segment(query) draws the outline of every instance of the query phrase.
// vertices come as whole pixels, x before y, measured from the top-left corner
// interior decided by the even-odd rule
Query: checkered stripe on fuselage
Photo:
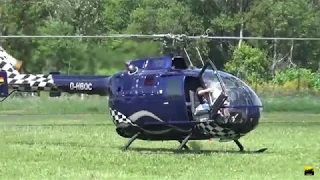
[[[7,73],[7,80],[10,87],[17,90],[24,91],[47,91],[56,90],[54,83],[54,82],[51,75],[46,75],[40,74],[36,75],[30,74],[21,74],[16,70],[8,63],[4,61],[3,56],[0,60],[0,69],[6,71]]]
[[[234,131],[227,128],[223,128],[216,124],[211,122],[203,122],[198,125],[199,129],[200,128],[214,137],[219,137],[224,138],[231,139],[237,136],[237,135]]]
[[[234,131],[227,128],[223,128],[216,124],[211,122],[203,122],[199,124],[198,127],[199,128],[208,133],[212,136],[215,137],[219,137],[225,139],[233,139],[239,136],[237,135]],[[130,124],[134,126],[136,126],[132,121],[119,111],[109,108],[110,112],[110,114],[113,119],[114,124],[116,125],[120,123],[125,123]]]
[[[110,114],[113,119],[114,124],[116,125],[120,123],[125,123],[130,124],[136,126],[136,125],[132,123],[132,121],[123,114],[120,112],[116,110],[114,110],[110,108],[109,107],[110,113]]]
[[[38,75],[22,74],[16,75],[10,74],[12,75],[8,76],[8,84],[14,89],[30,91],[30,90],[41,91],[46,91],[55,90],[55,85],[54,87],[53,81],[50,75]]]

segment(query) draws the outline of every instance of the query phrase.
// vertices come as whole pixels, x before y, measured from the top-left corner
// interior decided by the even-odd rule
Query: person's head
[[[209,97],[210,90],[209,88],[205,89],[201,87],[200,86],[197,90],[197,94],[199,98],[201,103],[205,103]]]
[[[210,92],[205,92],[202,96],[205,100],[206,102],[208,98],[209,100],[210,95]]]

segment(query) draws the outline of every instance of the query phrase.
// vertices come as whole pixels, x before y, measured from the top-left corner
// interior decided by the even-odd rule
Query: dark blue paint
[[[138,67],[138,71],[131,75],[126,71],[119,72],[111,76],[104,76],[52,75],[57,86],[61,91],[91,94],[109,95],[109,107],[120,112],[128,117],[137,112],[144,110],[152,113],[164,122],[148,117],[141,117],[134,123],[145,130],[155,131],[164,130],[171,126],[186,130],[194,127],[198,123],[188,116],[186,101],[186,95],[184,89],[184,85],[186,77],[198,77],[201,69],[171,69],[172,61],[170,57],[151,57],[149,58],[139,59],[126,62],[126,66],[131,65]],[[230,101],[230,105],[223,108],[228,108],[231,113],[240,113],[245,114],[244,121],[240,123],[234,122],[225,124],[224,126],[232,129],[239,133],[244,134],[250,132],[257,125],[260,118],[262,103],[252,89],[239,79],[225,72],[219,71],[221,77],[227,86]],[[140,139],[160,140],[179,139],[187,133],[174,130],[161,135],[146,135]],[[93,87],[93,91],[75,91],[69,89],[69,83],[74,81],[92,83]],[[201,132],[197,132],[191,139],[204,139],[209,137]],[[124,131],[128,134],[119,133],[121,136],[130,137],[133,133]],[[204,78],[210,74],[210,70],[206,70],[204,74]]]
[[[195,127],[199,122],[195,122],[192,117],[188,115],[188,108],[186,102],[185,86],[186,78],[192,77],[197,78],[202,69],[171,69],[172,63],[171,58],[165,56],[163,57],[150,57],[126,62],[126,66],[133,65],[139,68],[135,74],[128,74],[127,70],[108,76],[74,75],[61,75],[58,73],[52,73],[53,79],[58,91],[62,91],[70,93],[77,93],[107,95],[109,96],[109,107],[120,112],[128,117],[137,112],[144,110],[152,113],[162,120],[162,122],[150,117],[142,117],[134,123],[144,130],[157,131],[166,129],[170,126],[173,130],[160,135],[152,135],[145,132],[138,139],[161,140],[178,140],[186,136],[189,132],[182,132],[174,128],[187,130]],[[230,113],[240,113],[242,117],[242,121],[229,121],[221,126],[229,128],[240,134],[245,134],[253,130],[259,122],[262,105],[261,101],[252,89],[242,81],[236,77],[225,72],[217,71],[226,85],[229,96],[230,105],[223,107],[229,109]],[[92,90],[70,90],[70,82],[92,83]],[[130,137],[138,130],[133,127],[122,128],[116,123],[118,135],[125,137]],[[200,130],[196,130],[191,138],[195,140],[207,139],[211,137]],[[210,80],[210,70],[206,70],[203,75],[204,80]],[[0,84],[1,92],[6,92],[6,87]]]
[[[193,127],[198,123],[188,117],[184,88],[184,81],[186,77],[198,77],[199,73],[202,69],[195,69],[175,70],[171,69],[171,59],[167,57],[156,57],[136,60],[127,62],[127,65],[132,64],[138,67],[139,71],[135,75],[130,75],[125,71],[121,72],[116,75],[110,77],[110,81],[114,83],[111,88],[113,96],[110,96],[109,103],[110,107],[119,111],[128,117],[138,111],[146,110],[154,114],[165,122],[161,122],[149,117],[143,117],[135,122],[141,128],[149,130],[162,130],[168,128],[168,125],[176,126],[183,129],[188,129]],[[252,89],[239,79],[232,75],[225,72],[218,71],[224,81],[230,78],[246,87],[242,88],[230,89],[229,91],[234,93],[239,91],[243,94],[238,93],[238,97],[227,106],[224,108],[229,108],[230,112],[241,112],[246,114],[245,121],[241,123],[226,124],[226,127],[230,127],[240,133],[248,133],[256,127],[260,117],[260,110],[263,105]],[[162,135],[147,135],[141,139],[161,140],[178,139],[187,134],[176,131],[171,131]],[[154,76],[155,86],[145,86],[144,81],[147,76]],[[179,88],[170,93],[170,81],[175,82]],[[201,132],[191,139],[201,139],[209,137]],[[115,91],[118,86],[124,86],[126,83],[128,86],[119,92]],[[163,94],[158,94],[161,89]],[[162,61],[164,62],[158,63],[154,61]],[[247,97],[247,100],[241,99]]]
[[[107,95],[108,91],[108,86],[109,76],[102,76],[82,75],[66,75],[52,74],[52,78],[54,79],[54,83],[58,89],[64,92],[73,93],[95,94],[101,95],[103,96]],[[70,83],[91,83],[92,85],[92,90],[82,90],[70,89]]]

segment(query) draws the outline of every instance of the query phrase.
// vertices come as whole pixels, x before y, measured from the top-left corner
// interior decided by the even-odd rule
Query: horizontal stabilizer
[[[49,94],[50,97],[60,97],[62,93],[60,92],[62,91],[50,91]],[[60,72],[58,71],[56,72],[52,72],[48,73],[50,74],[53,75],[51,74],[60,75]]]

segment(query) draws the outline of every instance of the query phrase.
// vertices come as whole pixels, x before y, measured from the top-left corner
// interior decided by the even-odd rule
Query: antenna
[[[198,54],[203,66],[204,66],[204,63],[202,57],[198,48],[199,47],[195,47],[197,51]]]
[[[186,48],[183,48],[186,55],[191,65],[192,67],[193,65],[187,52]]]

